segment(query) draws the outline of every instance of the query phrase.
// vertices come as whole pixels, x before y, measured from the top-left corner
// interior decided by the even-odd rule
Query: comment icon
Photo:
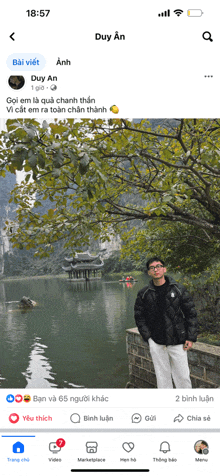
[[[70,417],[71,422],[74,423],[80,423],[80,415],[77,413],[73,413]]]

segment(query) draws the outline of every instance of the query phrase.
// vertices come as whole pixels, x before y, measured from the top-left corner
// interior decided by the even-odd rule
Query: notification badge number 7
[[[58,440],[57,438],[56,445],[60,448],[64,447],[66,442],[65,441],[63,438],[59,438]]]

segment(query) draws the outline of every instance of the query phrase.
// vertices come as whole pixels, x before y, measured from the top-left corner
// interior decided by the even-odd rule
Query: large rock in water
[[[19,307],[22,308],[32,308],[36,306],[36,302],[30,299],[29,297],[23,296],[19,304]]]

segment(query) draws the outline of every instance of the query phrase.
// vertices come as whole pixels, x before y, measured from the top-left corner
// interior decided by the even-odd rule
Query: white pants
[[[162,345],[155,343],[151,337],[148,341],[150,350],[155,370],[157,381],[157,388],[173,388],[173,381],[176,388],[192,388],[190,377],[189,367],[188,366],[187,351],[184,351],[183,344],[177,345],[172,345],[168,346]]]

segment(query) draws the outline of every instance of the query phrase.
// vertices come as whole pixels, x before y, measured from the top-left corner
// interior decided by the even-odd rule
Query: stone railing
[[[148,344],[143,340],[138,331],[137,328],[127,329],[126,341],[129,365],[129,381],[126,387],[135,388],[156,388],[156,378]],[[193,388],[215,388],[220,387],[220,347],[197,342],[189,352],[188,350],[188,358],[190,369],[190,374]]]

